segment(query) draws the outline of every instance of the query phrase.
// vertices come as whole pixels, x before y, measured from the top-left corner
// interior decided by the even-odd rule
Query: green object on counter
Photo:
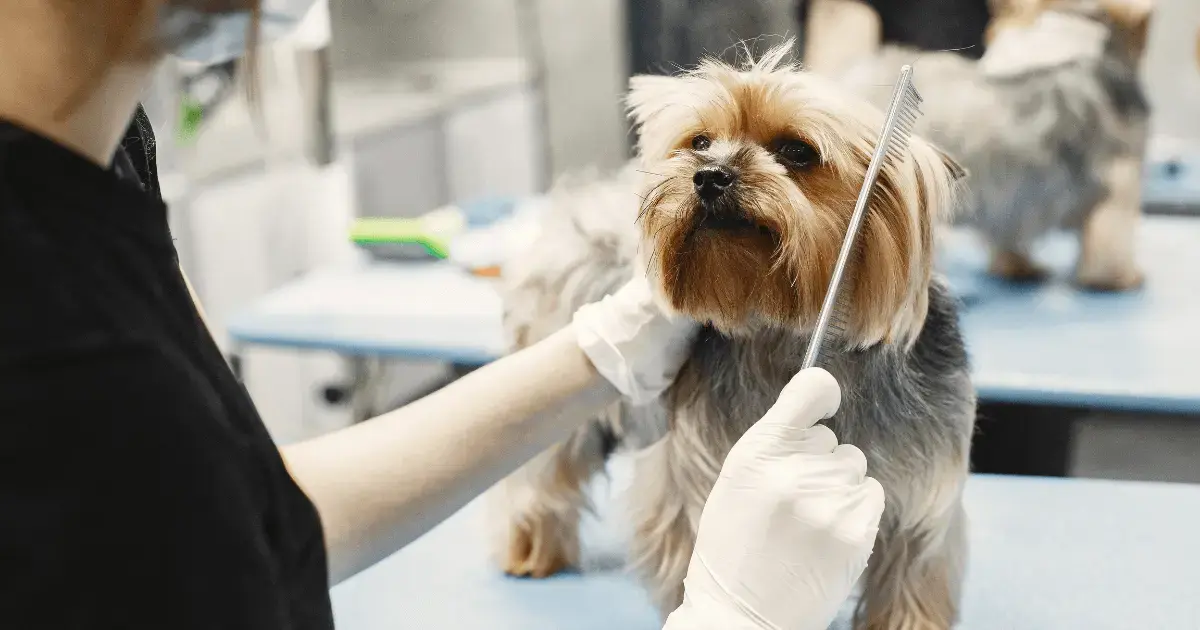
[[[360,218],[354,221],[350,230],[350,237],[353,242],[368,249],[375,245],[415,244],[420,246],[433,257],[445,260],[449,255],[450,241],[465,228],[466,222],[461,212],[452,208],[447,208],[416,218]]]

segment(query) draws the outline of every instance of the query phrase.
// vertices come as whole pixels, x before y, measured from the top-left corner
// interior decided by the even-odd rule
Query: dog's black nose
[[[736,181],[736,175],[733,170],[728,167],[722,165],[718,166],[705,166],[696,171],[693,178],[696,192],[702,200],[715,200],[725,193]]]

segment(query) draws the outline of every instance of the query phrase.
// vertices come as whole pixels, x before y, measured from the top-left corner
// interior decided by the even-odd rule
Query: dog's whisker
[[[976,45],[970,45],[957,48],[933,49],[919,52],[913,56],[909,64],[915,68],[919,62],[930,54],[943,53],[955,53],[973,49],[977,47]]]
[[[664,192],[663,188],[671,179],[667,179],[651,188],[642,199],[643,202],[640,207],[635,221],[640,221],[650,209],[660,203]]]

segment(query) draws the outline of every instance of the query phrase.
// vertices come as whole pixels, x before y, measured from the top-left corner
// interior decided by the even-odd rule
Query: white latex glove
[[[815,423],[833,415],[840,403],[840,388],[831,375],[820,368],[799,372],[784,389],[775,405],[733,446],[701,515],[696,543],[684,584],[685,602],[671,614],[663,630],[825,630],[837,614],[868,562],[884,507],[884,492],[876,480],[867,477],[864,453],[852,445],[839,445],[831,429]]]
[[[616,292],[595,303],[583,306],[575,313],[573,323],[579,345],[599,372],[633,403],[639,405],[652,402],[673,383],[681,366],[688,356],[691,342],[699,326],[685,317],[666,315],[654,302],[652,292],[644,276],[639,274]]]

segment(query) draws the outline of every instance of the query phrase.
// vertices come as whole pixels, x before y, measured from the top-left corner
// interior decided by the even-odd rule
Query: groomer
[[[254,0],[10,0],[0,3],[0,626],[17,629],[303,630],[333,627],[328,587],[409,543],[620,395],[648,401],[667,389],[685,357],[695,324],[666,316],[655,307],[644,280],[635,280],[607,299],[579,310],[570,326],[533,346],[493,363],[428,397],[371,421],[279,451],[217,350],[181,273],[155,180],[153,135],[136,102],[155,65],[168,52],[212,62],[244,52]],[[882,490],[866,475],[863,455],[816,422],[837,410],[840,392],[830,375],[814,369],[795,376],[773,408],[733,449],[705,508],[686,584],[686,602],[668,620],[669,629],[824,629],[866,564],[883,506]],[[262,22],[274,26],[299,20],[311,2],[286,0],[263,7]]]

